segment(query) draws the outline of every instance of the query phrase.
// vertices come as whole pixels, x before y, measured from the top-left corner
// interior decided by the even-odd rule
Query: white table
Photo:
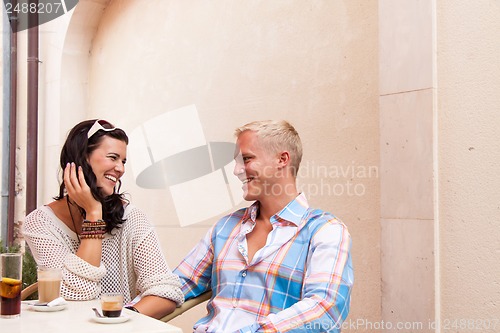
[[[0,318],[0,322],[1,332],[10,333],[68,333],[86,333],[99,332],[114,333],[131,332],[154,333],[182,333],[182,329],[127,309],[123,310],[126,315],[131,318],[126,322],[117,324],[102,324],[94,322],[92,319],[95,315],[91,307],[101,308],[97,299],[92,301],[68,301],[67,307],[63,310],[55,312],[35,312],[30,305],[25,302],[22,303],[21,310],[21,316],[13,319],[8,319]]]

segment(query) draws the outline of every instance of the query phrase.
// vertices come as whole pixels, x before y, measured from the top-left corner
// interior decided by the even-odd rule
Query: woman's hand
[[[89,187],[86,182],[81,165],[77,167],[73,162],[67,164],[64,170],[64,174],[63,178],[66,189],[69,196],[77,205],[85,210],[87,219],[92,220],[102,219],[102,204],[94,198]]]
[[[74,163],[69,163],[65,166],[63,179],[66,189],[69,196],[77,205],[85,210],[86,214],[86,219],[94,221],[97,220],[102,219],[102,204],[94,198],[89,187],[86,182],[84,176],[83,171],[81,166],[77,167]],[[94,266],[99,267],[101,263],[102,240],[97,238],[91,239],[82,239],[76,255]]]

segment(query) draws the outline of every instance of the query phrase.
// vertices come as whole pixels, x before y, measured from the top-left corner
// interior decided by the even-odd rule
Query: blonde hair
[[[290,152],[291,162],[290,164],[292,173],[296,178],[302,158],[302,144],[298,133],[290,123],[284,120],[277,121],[275,120],[265,120],[263,121],[255,121],[239,127],[235,131],[235,136],[238,138],[244,131],[254,131],[261,140],[267,150],[272,153],[278,153],[284,150]]]

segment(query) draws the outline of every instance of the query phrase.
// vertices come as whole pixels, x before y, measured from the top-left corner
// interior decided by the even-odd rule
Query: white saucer
[[[64,310],[67,306],[66,304],[60,304],[62,305],[50,306],[52,307],[46,306],[41,306],[31,305],[31,309],[34,311],[39,312],[52,312]]]
[[[98,323],[105,324],[116,324],[125,322],[129,320],[130,318],[129,316],[123,313],[122,313],[120,317],[101,317],[93,316],[92,319],[93,320]]]

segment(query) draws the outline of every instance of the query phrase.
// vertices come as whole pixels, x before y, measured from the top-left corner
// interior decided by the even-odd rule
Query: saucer
[[[129,320],[130,318],[129,316],[123,313],[122,313],[120,317],[100,317],[94,316],[93,315],[92,320],[98,323],[105,324],[116,324],[125,322]]]
[[[65,304],[57,305],[53,306],[39,305],[38,306],[33,304],[31,307],[32,310],[38,312],[54,312],[63,310],[68,306]]]

